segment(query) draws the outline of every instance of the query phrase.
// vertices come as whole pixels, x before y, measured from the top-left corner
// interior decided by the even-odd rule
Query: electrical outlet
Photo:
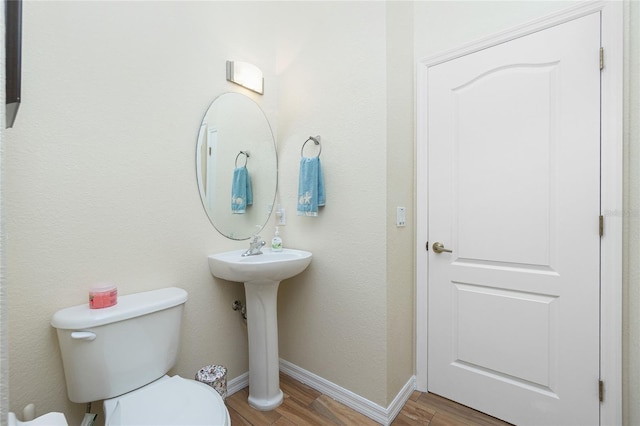
[[[396,224],[397,227],[402,227],[406,226],[406,211],[405,207],[397,207],[397,211]]]
[[[286,225],[286,213],[284,208],[280,208],[279,211],[278,218],[277,222],[278,226],[282,226]]]

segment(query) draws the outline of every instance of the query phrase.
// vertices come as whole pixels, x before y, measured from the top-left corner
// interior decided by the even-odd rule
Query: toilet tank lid
[[[63,309],[56,312],[51,319],[51,325],[58,329],[67,329],[74,330],[90,328],[120,321],[166,309],[185,303],[189,294],[183,289],[174,287],[160,289],[117,297],[119,302],[111,307],[99,309],[90,309],[88,303]]]

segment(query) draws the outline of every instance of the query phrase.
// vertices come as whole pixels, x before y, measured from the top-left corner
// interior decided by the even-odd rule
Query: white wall
[[[381,2],[279,2],[282,37],[278,44],[279,110],[280,198],[288,213],[288,223],[281,233],[285,246],[310,249],[314,254],[312,264],[305,273],[282,284],[280,290],[279,324],[281,357],[381,405],[387,406],[387,325],[386,212],[386,172],[387,126],[386,119],[385,4]],[[300,148],[309,135],[322,136],[322,161],[328,203],[316,217],[298,217],[295,213]],[[304,154],[314,155],[308,144]]]
[[[185,310],[182,347],[175,373],[191,378],[201,366],[218,362],[228,367],[231,379],[248,370],[246,332],[238,313],[231,310],[232,300],[245,298],[240,284],[213,280],[208,270],[206,255],[247,245],[222,238],[210,224],[201,206],[195,178],[195,149],[200,121],[213,98],[225,91],[243,90],[225,81],[225,59],[239,59],[259,64],[265,72],[266,96],[257,97],[272,122],[276,122],[275,58],[266,3],[172,2],[24,2],[23,102],[14,128],[4,132],[3,211],[7,236],[5,270],[9,301],[10,410],[20,413],[25,404],[36,401],[38,411],[64,410],[71,424],[79,424],[84,405],[67,402],[62,366],[54,330],[48,325],[52,314],[61,308],[87,302],[89,284],[107,280],[117,283],[121,295],[173,285],[183,287],[191,294]]]
[[[640,255],[640,130],[640,85],[638,77],[640,73],[640,2],[626,2],[625,49],[626,82],[625,87],[625,149],[624,192],[625,196],[624,225],[625,231],[623,281],[623,414],[625,425],[640,425],[640,344],[640,264],[637,260]],[[415,57],[419,59],[435,54],[498,32],[569,6],[572,2],[542,2],[538,1],[520,2],[480,1],[430,1],[415,3]]]
[[[640,425],[640,261],[640,189],[640,16],[640,2],[633,1],[628,3],[625,12],[625,162],[624,169],[625,189],[624,194],[625,198],[623,223],[625,230],[623,273],[623,419],[625,425]]]
[[[386,225],[387,229],[387,373],[388,380],[387,391],[388,404],[396,396],[409,377],[414,376],[415,352],[413,343],[415,334],[414,305],[414,275],[415,220],[414,209],[415,190],[414,179],[414,127],[413,100],[414,96],[413,19],[414,7],[413,2],[387,2],[387,29],[387,183],[386,203],[387,209]],[[397,206],[406,207],[407,225],[400,228],[396,226],[396,210]]]
[[[288,224],[280,230],[286,246],[310,249],[314,254],[313,264],[304,274],[281,285],[279,302],[281,357],[385,407],[413,374],[412,167],[412,33],[401,23],[389,18],[383,2],[26,2],[24,13],[23,103],[15,128],[6,132],[4,165],[7,244],[6,272],[9,302],[10,409],[17,412],[34,400],[40,412],[62,410],[76,424],[85,406],[67,402],[61,362],[54,330],[48,326],[52,313],[61,308],[86,302],[88,286],[95,281],[115,281],[122,295],[176,284],[189,291],[180,358],[174,372],[190,378],[203,364],[220,363],[229,366],[229,380],[247,371],[246,331],[230,302],[245,298],[241,285],[214,280],[207,269],[206,254],[246,246],[224,239],[210,225],[202,209],[195,180],[195,145],[201,118],[213,98],[224,91],[239,90],[223,79],[226,58],[251,61],[265,70],[265,97],[253,96],[264,108],[278,138],[281,204],[288,210]],[[300,147],[309,135],[321,134],[328,201],[318,218],[296,217],[295,210]],[[407,206],[409,226],[395,229],[395,205]],[[410,23],[411,9],[409,3],[391,8],[390,15]]]
[[[278,42],[280,199],[288,214],[288,225],[281,230],[285,246],[305,248],[314,252],[314,261],[305,273],[282,284],[280,290],[279,324],[281,357],[380,405],[386,407],[413,374],[413,222],[413,132],[412,127],[413,65],[411,21],[412,3],[356,2],[278,2],[280,38]],[[326,179],[327,203],[317,218],[295,216],[298,168],[301,146],[308,136],[317,134],[322,136],[321,160]],[[395,228],[395,206],[407,207],[409,225],[404,228]],[[305,155],[315,155],[307,145]]]

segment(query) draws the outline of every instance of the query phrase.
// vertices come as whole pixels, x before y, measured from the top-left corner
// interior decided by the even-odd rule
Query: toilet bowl
[[[156,381],[144,387],[121,396],[104,401],[105,426],[114,426],[135,425],[139,426],[180,425],[212,425],[227,426],[231,424],[228,412],[221,397],[212,387],[190,379],[186,379],[179,376],[164,376]]]
[[[13,412],[8,412],[8,426],[69,426],[63,413],[55,412],[48,413],[29,421],[19,421]]]
[[[117,305],[101,309],[92,309],[86,304],[60,310],[54,314],[50,324],[56,328],[60,345],[68,397],[72,402],[83,403],[102,400],[106,426],[145,425],[155,425],[194,426],[198,425],[221,426],[230,426],[229,414],[220,395],[212,388],[205,384],[178,376],[166,376],[167,372],[174,366],[177,358],[182,313],[187,297],[187,291],[173,287],[119,297]]]

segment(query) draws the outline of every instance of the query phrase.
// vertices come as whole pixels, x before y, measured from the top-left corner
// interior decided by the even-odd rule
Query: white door
[[[599,230],[600,200],[600,13],[596,13],[430,67],[428,73],[428,323],[428,390],[518,425],[587,425],[599,423],[599,284],[600,241]],[[436,241],[452,252],[435,253],[433,246]]]

